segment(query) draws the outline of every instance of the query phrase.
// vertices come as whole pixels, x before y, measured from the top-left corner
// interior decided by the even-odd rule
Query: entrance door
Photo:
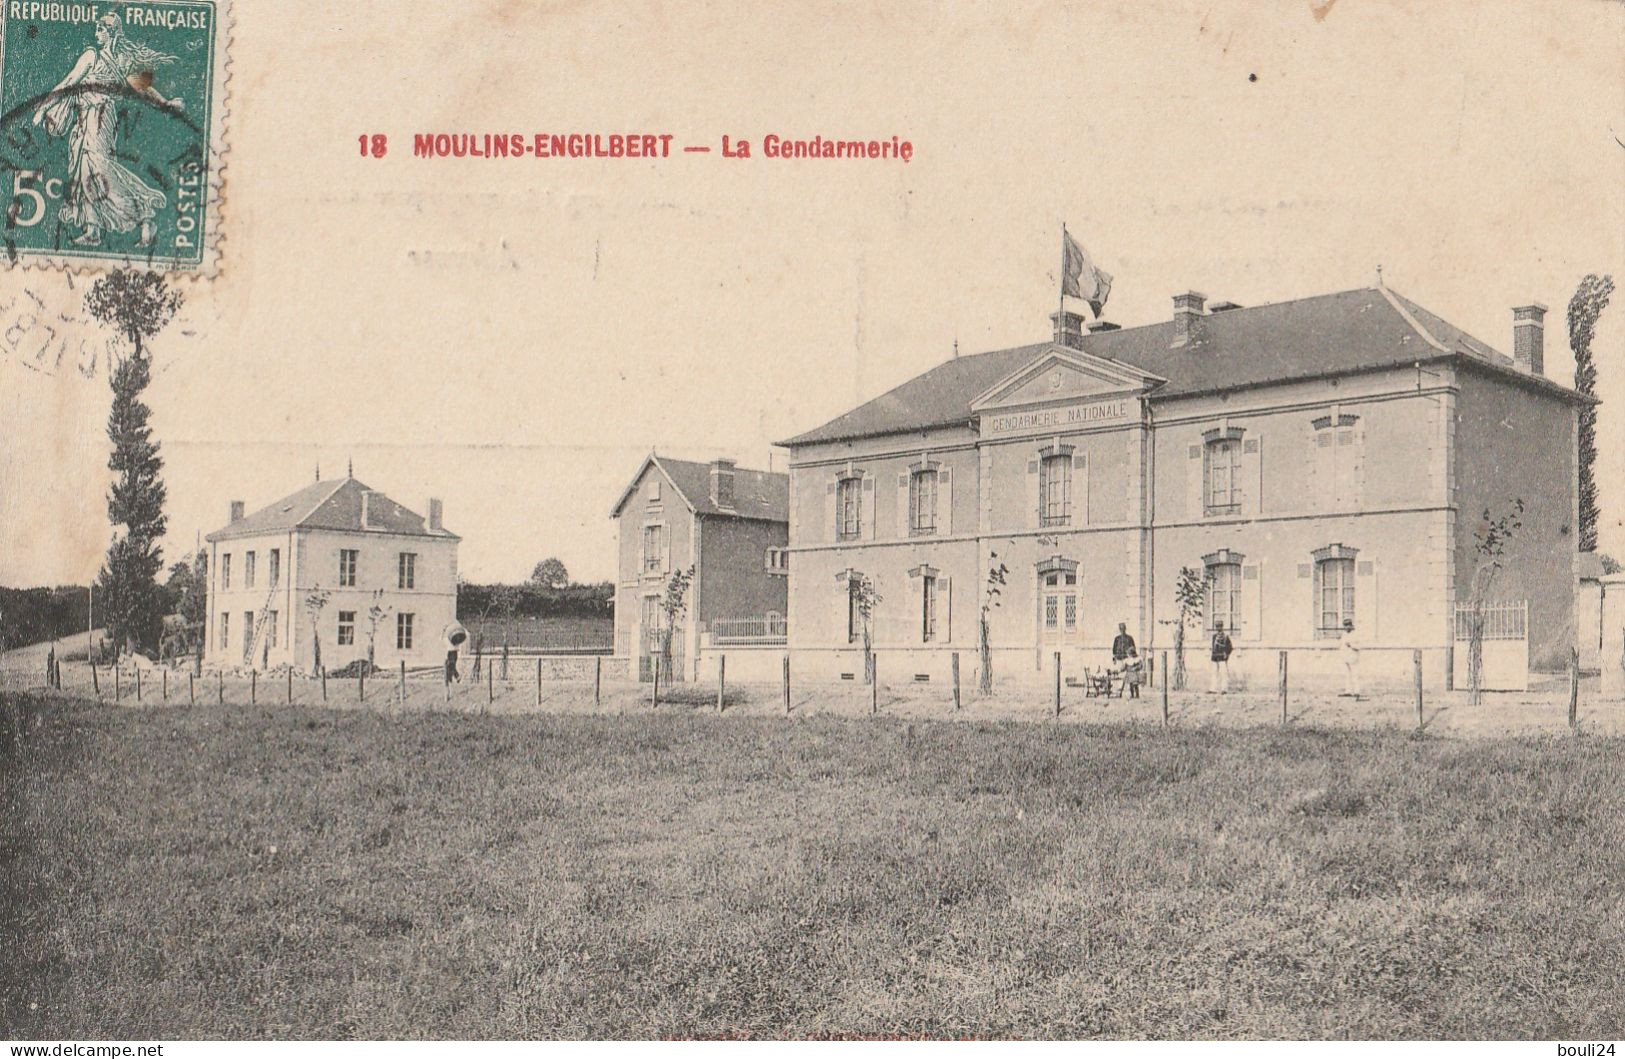
[[[1067,645],[1076,642],[1080,619],[1076,571],[1054,571],[1042,575],[1040,587],[1040,642],[1046,657]]]
[[[661,615],[658,596],[643,597],[641,609],[641,649],[639,657],[639,679],[645,682],[652,681],[662,650],[661,625]]]

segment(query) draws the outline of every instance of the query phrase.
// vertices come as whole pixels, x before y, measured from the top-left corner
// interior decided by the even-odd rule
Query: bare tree
[[[322,668],[322,655],[320,631],[321,613],[330,600],[331,591],[321,588],[318,583],[304,599],[304,604],[311,621],[313,641],[313,660],[311,676],[319,675]]]
[[[1488,506],[1483,511],[1480,527],[1474,530],[1475,562],[1469,601],[1468,628],[1469,645],[1468,676],[1472,705],[1479,705],[1482,700],[1482,671],[1483,641],[1486,621],[1485,608],[1497,576],[1502,568],[1507,545],[1521,527],[1521,516],[1524,510],[1524,501],[1520,497],[1513,500],[1508,510],[1496,517]]]
[[[983,582],[978,624],[978,650],[979,660],[978,689],[981,694],[992,694],[992,665],[989,628],[991,612],[999,606],[1003,587],[1007,584],[1008,569],[995,552],[990,552],[990,564]]]
[[[375,661],[375,643],[377,627],[391,612],[392,608],[385,606],[383,602],[384,591],[380,589],[373,592],[372,601],[366,613],[369,623],[367,657],[369,669],[376,668]]]

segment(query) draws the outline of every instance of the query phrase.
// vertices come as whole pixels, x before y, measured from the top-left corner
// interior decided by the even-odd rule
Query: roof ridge
[[[1414,314],[1401,303],[1402,296],[1390,291],[1384,284],[1374,287],[1411,328],[1430,345],[1440,352],[1450,353],[1450,349],[1444,345],[1416,318]]]
[[[337,480],[334,486],[321,500],[314,504],[302,515],[295,521],[294,526],[302,526],[318,511],[335,497],[347,482],[355,479],[347,477]]]

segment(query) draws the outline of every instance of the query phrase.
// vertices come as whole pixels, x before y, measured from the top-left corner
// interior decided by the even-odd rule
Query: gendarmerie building
[[[1524,649],[1536,667],[1565,659],[1573,640],[1577,532],[1576,413],[1585,398],[1543,375],[1543,305],[1513,309],[1511,358],[1381,285],[1247,308],[1192,292],[1175,296],[1170,320],[1130,329],[1062,313],[1057,341],[957,357],[791,441],[789,619],[793,666],[811,679],[839,679],[860,672],[864,618],[857,585],[868,579],[879,595],[870,622],[877,662],[894,679],[944,679],[955,651],[973,668],[989,569],[1008,570],[987,622],[995,677],[1049,679],[1056,651],[1067,671],[1106,663],[1120,621],[1145,651],[1171,645],[1180,569],[1190,567],[1206,575],[1204,618],[1186,633],[1190,663],[1205,664],[1207,635],[1219,620],[1232,632],[1238,676],[1274,680],[1278,649],[1289,649],[1295,677],[1338,672],[1336,647],[1345,619],[1354,621],[1367,675],[1411,679],[1413,649],[1423,651],[1425,680],[1441,687],[1448,679],[1457,634],[1456,605],[1470,597],[1482,514],[1525,504],[1493,589],[1494,602],[1522,608]]]

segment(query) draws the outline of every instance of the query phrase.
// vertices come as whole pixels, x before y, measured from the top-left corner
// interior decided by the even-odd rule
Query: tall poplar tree
[[[141,397],[151,379],[151,358],[146,342],[171,320],[182,299],[158,274],[122,270],[99,278],[86,296],[86,308],[96,319],[120,332],[131,343],[131,352],[117,363],[110,378],[112,400],[107,429],[113,447],[108,466],[116,474],[108,499],[108,513],[115,532],[97,581],[99,601],[111,642],[118,648],[150,648],[157,644],[162,622],[163,600],[156,578],[162,566],[161,540],[167,525],[164,510],[166,490],[160,476],[163,461],[149,424],[150,410]]]
[[[1591,345],[1597,322],[1614,289],[1612,277],[1589,274],[1582,279],[1568,306],[1567,319],[1571,347],[1575,360],[1575,389],[1582,394],[1595,397],[1596,371]],[[1594,466],[1596,457],[1596,406],[1588,404],[1581,406],[1578,414],[1579,488],[1579,523],[1578,546],[1581,551],[1594,551],[1597,545],[1598,497]]]

